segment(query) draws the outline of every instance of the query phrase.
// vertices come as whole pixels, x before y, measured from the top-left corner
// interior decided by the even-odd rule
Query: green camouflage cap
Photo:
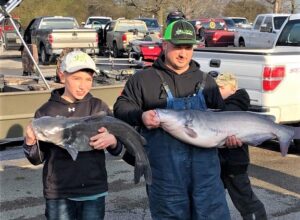
[[[196,36],[194,28],[190,23],[184,20],[178,20],[169,24],[166,29],[164,36],[164,40],[169,41],[173,44],[176,45],[192,44],[192,45],[197,43],[196,40]]]

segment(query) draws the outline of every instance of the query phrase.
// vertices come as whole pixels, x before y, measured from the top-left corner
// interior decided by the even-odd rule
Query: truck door
[[[260,48],[268,48],[272,47],[274,39],[275,39],[276,35],[275,29],[274,31],[273,28],[273,21],[272,16],[266,16],[260,30],[258,38],[259,39],[258,44]]]
[[[253,29],[252,31],[248,31],[249,35],[248,44],[248,46],[246,42],[246,47],[254,47],[255,44],[257,44],[258,38],[258,36],[260,32],[260,28],[262,23],[264,19],[264,16],[259,16],[256,20],[254,24]],[[247,40],[246,41],[247,43]]]

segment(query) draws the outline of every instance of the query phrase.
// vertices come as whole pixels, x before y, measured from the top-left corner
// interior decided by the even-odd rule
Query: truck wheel
[[[245,47],[245,43],[243,39],[240,39],[239,42],[239,47]]]
[[[41,61],[42,65],[49,65],[49,60],[50,56],[46,53],[46,50],[44,46],[41,47],[41,52],[40,52],[41,54],[40,58],[41,56]]]
[[[114,41],[113,46],[113,54],[114,58],[116,58],[120,57],[120,53],[117,47],[117,45]]]

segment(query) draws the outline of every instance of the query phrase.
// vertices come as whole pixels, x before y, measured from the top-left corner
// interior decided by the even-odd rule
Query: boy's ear
[[[64,73],[60,71],[59,74],[60,81],[61,83],[65,83],[65,74]]]

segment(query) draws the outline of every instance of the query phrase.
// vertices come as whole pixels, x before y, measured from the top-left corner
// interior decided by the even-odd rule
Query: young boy
[[[221,163],[221,177],[225,187],[228,191],[233,203],[240,213],[243,219],[244,220],[250,220],[255,219],[266,220],[267,218],[266,212],[263,203],[257,198],[252,189],[247,171],[249,163],[249,158],[248,145],[243,144],[242,147],[234,148],[219,148],[219,155]],[[250,99],[248,94],[245,89],[238,89],[238,84],[235,76],[230,73],[225,73],[219,75],[216,79],[216,83],[218,84],[220,92],[225,102],[225,111],[247,111],[250,104]]]
[[[48,219],[65,220],[82,219],[80,220],[100,219],[104,219],[105,209],[105,198],[108,189],[107,178],[107,174],[105,166],[105,157],[104,148],[114,155],[118,155],[122,149],[122,145],[117,141],[115,137],[104,128],[99,128],[99,134],[90,138],[90,145],[95,149],[87,152],[79,152],[77,159],[73,161],[69,154],[65,150],[50,143],[38,142],[33,132],[31,124],[29,124],[26,130],[26,134],[23,147],[26,156],[31,163],[35,165],[44,163],[43,174],[43,191],[46,202],[46,207],[45,214]],[[64,88],[53,90],[50,99],[36,111],[35,118],[46,116],[82,117],[87,116],[94,115],[101,111],[105,111],[110,115],[112,115],[107,104],[91,95],[90,90],[92,86],[94,72],[96,72],[96,67],[94,62],[90,56],[85,53],[78,51],[74,51],[67,54],[62,61],[63,79],[65,86]]]

